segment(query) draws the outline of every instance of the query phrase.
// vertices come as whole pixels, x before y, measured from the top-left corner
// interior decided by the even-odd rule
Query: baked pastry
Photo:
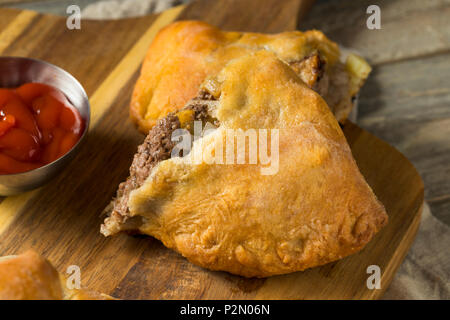
[[[153,236],[197,265],[214,270],[221,270],[248,277],[263,277],[297,271],[331,262],[356,252],[365,246],[388,220],[385,210],[361,175],[338,123],[322,98],[307,86],[291,68],[272,53],[264,50],[239,57],[229,62],[224,69],[201,85],[199,94],[182,109],[163,118],[150,131],[134,158],[129,178],[119,186],[117,196],[106,209],[108,215],[100,230],[106,237],[122,231],[138,232]],[[256,163],[251,161],[250,142],[244,147],[233,144],[240,134],[255,128],[258,144],[263,140],[264,131],[271,137],[264,141],[271,146],[269,164],[259,152]],[[191,151],[180,156],[172,154],[179,141],[174,139],[177,129],[191,130],[201,120],[203,128],[209,126],[209,133],[194,140]],[[227,150],[233,150],[238,154],[229,161]],[[238,163],[239,152],[244,153],[244,163]],[[225,151],[228,142],[233,146]]]
[[[56,271],[56,269],[45,259],[33,251],[29,250],[22,254],[17,256],[10,256],[0,257],[0,300],[109,300],[114,299],[107,295],[98,293],[85,289],[69,289],[66,285],[66,279]]]
[[[290,66],[308,86],[320,94],[324,98],[339,121],[345,120],[353,105],[353,99],[366,79],[371,69],[363,59],[354,54],[344,57],[335,43],[326,38],[322,32],[315,30],[303,32],[295,31],[271,35],[267,34],[232,32],[225,32],[204,22],[196,21],[182,21],[171,24],[158,33],[149,49],[133,92],[130,108],[131,118],[145,135],[158,121],[169,113],[180,109],[197,94],[200,85],[207,77],[216,75],[231,59],[256,51],[263,50],[275,53],[277,57]]]

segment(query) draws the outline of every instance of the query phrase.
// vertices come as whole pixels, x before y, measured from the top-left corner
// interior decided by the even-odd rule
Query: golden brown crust
[[[19,256],[9,258],[0,262],[0,300],[27,300],[40,299],[59,300],[63,298],[63,290],[61,286],[58,272],[51,266],[49,262],[41,257],[33,251],[29,251]]]
[[[169,113],[181,108],[196,95],[200,84],[208,77],[214,76],[232,59],[260,50],[273,52],[280,59],[291,66],[304,81],[312,88],[323,95],[338,120],[345,120],[352,106],[351,98],[356,94],[368,74],[360,78],[357,73],[348,72],[346,66],[339,62],[340,54],[338,46],[327,38],[320,31],[314,30],[304,32],[294,31],[271,35],[267,34],[232,32],[225,32],[204,22],[196,21],[180,21],[167,26],[157,34],[148,51],[142,67],[140,76],[135,86],[130,106],[130,116],[144,134],[159,120]],[[334,83],[329,82],[335,78],[334,73],[340,73],[338,88],[333,89]],[[315,57],[308,63],[301,63],[310,57]],[[328,86],[334,93],[328,98]],[[324,70],[316,70],[317,66],[324,68]]]
[[[190,157],[168,159],[157,164],[142,186],[131,192],[128,204],[130,216],[141,217],[143,222],[138,231],[158,238],[168,247],[177,251],[194,263],[215,270],[222,270],[249,277],[262,277],[302,270],[336,260],[358,251],[367,244],[388,220],[383,206],[377,199],[359,171],[341,129],[323,99],[304,84],[293,70],[270,52],[260,51],[233,60],[217,76],[206,81],[201,87],[219,99],[211,107],[210,113],[221,124],[214,132],[194,142],[190,155],[209,154],[217,142],[225,139],[229,129],[279,129],[279,170],[273,175],[261,175],[262,165],[242,164],[227,165],[211,164],[204,158],[200,164],[189,162]],[[104,227],[107,235],[120,230],[120,220],[109,219]]]
[[[111,297],[84,289],[76,290],[71,290],[66,287],[65,280],[47,260],[31,250],[17,256],[11,256],[0,258],[0,300],[97,300],[112,299]]]

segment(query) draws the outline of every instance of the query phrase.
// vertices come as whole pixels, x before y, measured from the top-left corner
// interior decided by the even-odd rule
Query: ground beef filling
[[[114,210],[123,213],[128,213],[128,209],[127,205],[129,194],[131,191],[141,186],[146,179],[150,174],[151,170],[158,162],[170,158],[172,148],[174,147],[174,142],[171,141],[171,135],[175,129],[180,128],[179,118],[173,115],[168,115],[168,116],[160,120],[154,128],[152,128],[142,144],[138,148],[137,152],[134,157],[130,170],[130,175],[125,182],[121,183],[119,186],[115,203]]]
[[[344,65],[340,62],[336,63],[331,70],[326,71],[326,62],[321,58],[319,53],[314,53],[300,60],[290,62],[289,64],[307,86],[315,91],[324,98],[331,110],[339,120],[343,120],[341,115],[339,114],[340,110],[346,110],[351,109],[352,101],[352,97],[349,96],[349,78]]]
[[[119,185],[116,197],[105,210],[109,217],[105,220],[105,224],[120,225],[120,230],[131,230],[136,229],[142,222],[140,218],[134,219],[130,218],[128,204],[130,193],[141,186],[149,176],[152,170],[159,162],[170,158],[172,150],[175,146],[176,142],[171,141],[172,133],[176,130],[181,128],[180,121],[176,114],[171,113],[164,118],[159,120],[155,126],[150,130],[144,141],[138,148],[130,168],[130,175],[127,180]],[[209,120],[208,105],[205,101],[210,101],[215,100],[209,93],[201,92],[198,97],[190,101],[184,109],[188,109],[194,111],[194,120],[205,122]],[[111,229],[110,226],[106,227],[102,227],[102,230]]]
[[[321,59],[320,55],[317,53],[307,56],[300,60],[291,62],[290,65],[291,67],[298,75],[306,85],[317,92],[322,95],[324,94],[327,88],[324,84],[328,82],[326,77],[325,68],[325,61]]]

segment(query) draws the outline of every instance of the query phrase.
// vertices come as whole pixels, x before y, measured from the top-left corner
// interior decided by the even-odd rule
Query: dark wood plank
[[[281,4],[279,0],[267,0],[263,1],[243,0],[211,1],[207,0],[200,0],[190,3],[178,19],[183,20],[191,19],[204,21],[227,30],[235,30],[253,32],[279,32],[287,30],[295,30],[298,23],[298,19],[304,16],[311,6],[314,0],[285,0]]]

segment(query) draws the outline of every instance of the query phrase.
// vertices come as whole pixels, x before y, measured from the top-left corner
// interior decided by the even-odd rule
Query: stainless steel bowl
[[[71,103],[80,113],[85,122],[85,129],[79,141],[70,151],[60,158],[42,167],[29,171],[21,173],[0,175],[0,195],[4,196],[17,194],[37,188],[44,184],[56,176],[63,169],[79,150],[80,145],[84,139],[88,130],[90,118],[90,107],[88,98],[83,88],[77,80],[67,72],[58,67],[46,62],[34,59],[19,57],[0,57],[0,88],[6,88],[17,87],[25,83],[32,82],[38,82],[53,86],[63,92]]]

